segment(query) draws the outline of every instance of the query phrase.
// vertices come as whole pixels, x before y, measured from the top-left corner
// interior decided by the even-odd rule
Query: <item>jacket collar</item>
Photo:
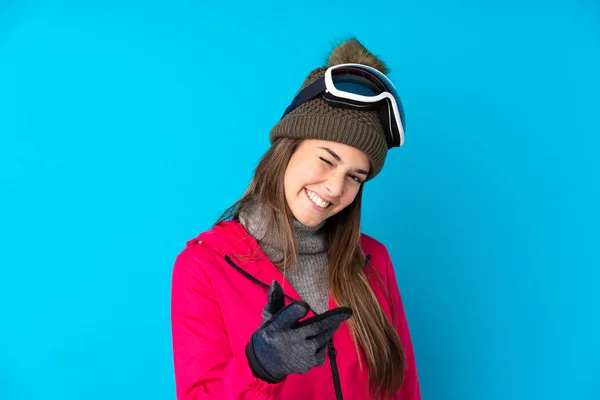
[[[244,227],[239,221],[224,221],[217,224],[210,230],[202,233],[197,237],[187,242],[187,246],[200,241],[216,253],[223,259],[227,256],[231,259],[236,266],[264,284],[270,285],[274,279],[280,284],[286,294],[295,300],[300,300],[301,298],[293,287],[274,264],[267,257],[254,237],[248,233]]]

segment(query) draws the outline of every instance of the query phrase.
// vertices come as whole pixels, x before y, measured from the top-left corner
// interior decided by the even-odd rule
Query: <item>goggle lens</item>
[[[375,96],[386,90],[386,86],[375,76],[368,71],[359,68],[349,67],[344,68],[340,68],[332,71],[332,80],[335,86],[338,90],[365,96]]]

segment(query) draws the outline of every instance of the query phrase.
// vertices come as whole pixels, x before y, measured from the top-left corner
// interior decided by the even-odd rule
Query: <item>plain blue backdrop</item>
[[[333,44],[353,34],[388,64],[407,111],[406,146],[391,151],[382,174],[365,185],[363,230],[383,242],[392,254],[413,337],[424,400],[501,400],[600,399],[599,226],[600,5],[595,1],[514,1],[470,2],[428,1],[249,3],[182,1],[0,1],[0,400],[174,399],[170,325],[170,277],[174,259],[189,238],[206,229],[243,191],[259,158],[268,146],[268,134],[310,70],[321,65]]]

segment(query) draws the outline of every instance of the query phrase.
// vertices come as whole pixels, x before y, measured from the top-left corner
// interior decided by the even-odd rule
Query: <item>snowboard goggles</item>
[[[374,68],[361,64],[347,63],[329,67],[323,77],[312,83],[298,93],[292,102],[285,111],[282,118],[302,104],[320,95],[330,106],[359,110],[378,110],[381,123],[384,129],[388,149],[402,146],[404,142],[405,118],[404,111],[401,100],[393,84],[386,75]]]

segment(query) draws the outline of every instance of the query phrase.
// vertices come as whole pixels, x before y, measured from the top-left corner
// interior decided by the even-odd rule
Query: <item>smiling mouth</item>
[[[310,200],[316,205],[322,209],[326,209],[333,204],[324,200],[319,196],[315,193],[305,188],[305,192]]]

